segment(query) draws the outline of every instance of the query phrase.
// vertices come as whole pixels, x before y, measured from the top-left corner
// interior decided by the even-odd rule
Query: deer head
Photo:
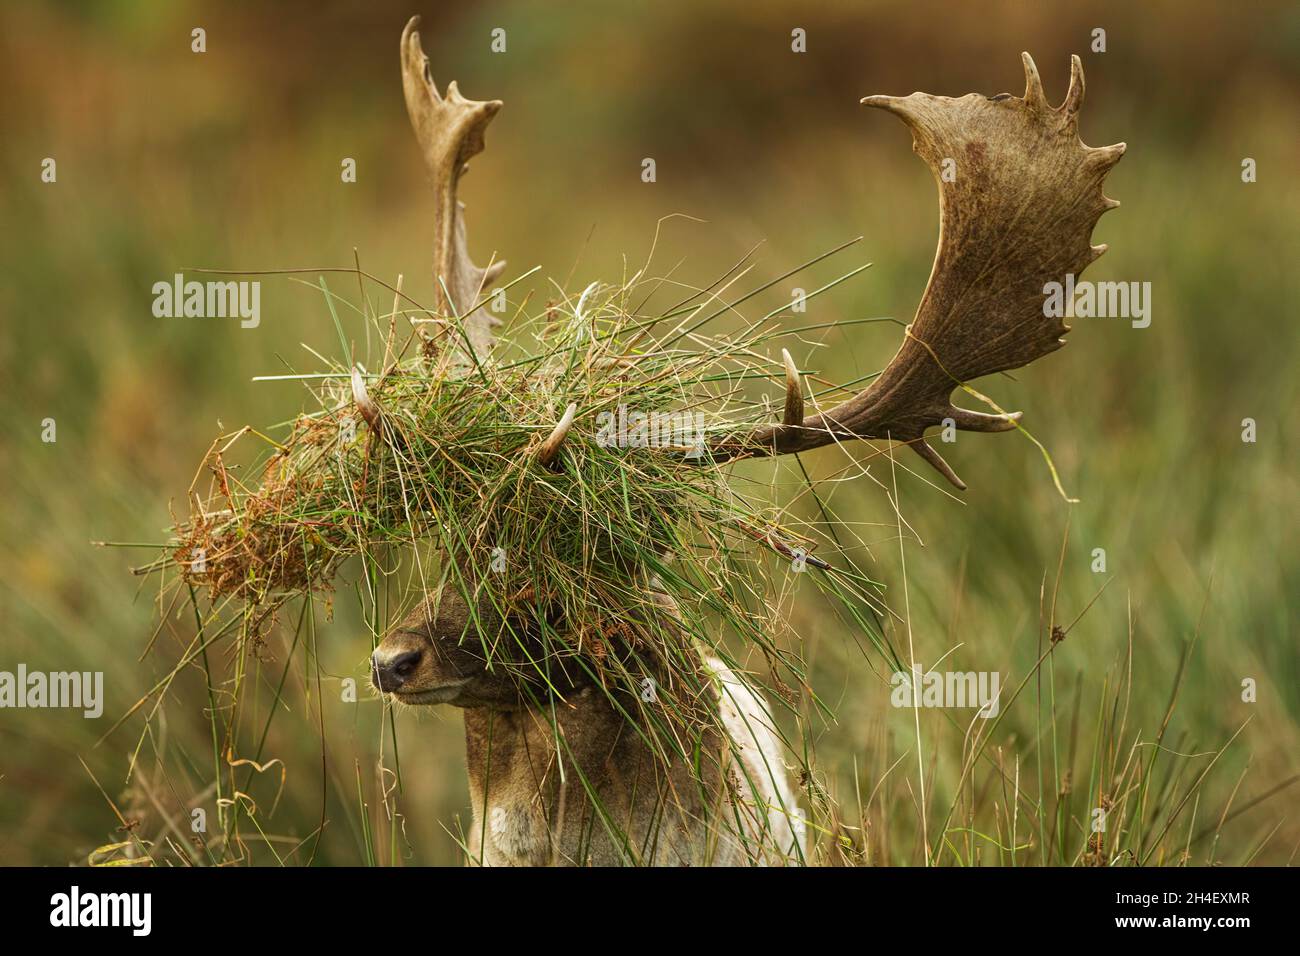
[[[513,711],[549,691],[566,697],[587,684],[587,676],[572,661],[548,655],[548,649],[528,617],[503,618],[488,599],[479,599],[473,609],[456,588],[445,587],[427,595],[417,608],[386,634],[371,656],[371,680],[377,690],[406,705],[448,704],[459,707],[484,707]],[[536,668],[511,667],[512,660],[548,660],[545,686]]]
[[[971,95],[956,98],[924,94],[865,97],[862,104],[898,115],[912,131],[914,149],[935,174],[940,200],[940,235],[929,282],[895,356],[869,386],[832,408],[805,413],[804,386],[789,353],[783,351],[787,396],[781,422],[711,439],[703,463],[790,454],[857,439],[881,439],[906,444],[961,490],[966,486],[924,438],[927,429],[947,422],[966,431],[997,432],[1018,428],[1021,412],[984,413],[954,405],[950,397],[958,387],[988,402],[968,384],[985,375],[1019,368],[1062,347],[1069,326],[1044,311],[1045,284],[1080,273],[1106,250],[1090,243],[1098,217],[1119,204],[1103,195],[1103,179],[1125,152],[1125,143],[1094,149],[1081,142],[1077,126],[1085,88],[1081,59],[1072,56],[1069,90],[1059,107],[1048,104],[1034,61],[1024,52],[1025,94]],[[494,319],[482,306],[484,289],[500,275],[503,261],[482,269],[471,262],[457,187],[468,160],[484,148],[484,130],[503,104],[463,98],[453,81],[440,96],[416,31],[418,17],[408,22],[401,39],[401,64],[407,109],[434,189],[434,283],[440,307],[449,318],[428,343],[432,352],[446,344],[476,361],[487,360],[494,342]],[[463,598],[438,603],[431,596],[375,651],[376,685],[387,692],[405,686],[412,702],[460,699],[437,680],[461,680],[473,667],[468,659],[442,647],[467,633]],[[556,458],[576,417],[572,404],[535,454],[544,465]],[[368,420],[378,414],[360,386],[356,398]]]

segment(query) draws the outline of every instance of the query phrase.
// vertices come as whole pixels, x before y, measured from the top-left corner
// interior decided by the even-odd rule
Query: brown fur
[[[484,608],[476,629],[464,600],[450,588],[427,600],[386,636],[373,656],[377,669],[418,650],[419,662],[391,696],[410,704],[448,703],[463,708],[473,827],[465,840],[472,859],[485,865],[728,865],[781,862],[802,855],[795,846],[798,814],[765,706],[717,661],[700,659],[718,695],[712,703],[728,733],[706,732],[697,766],[657,756],[605,693],[580,677],[577,666],[555,667],[551,682],[559,693],[549,693],[498,663],[487,667],[481,640],[496,638],[494,616]]]

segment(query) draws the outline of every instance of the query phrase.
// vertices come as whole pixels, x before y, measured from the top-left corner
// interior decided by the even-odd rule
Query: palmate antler
[[[417,16],[408,21],[401,38],[401,67],[407,110],[431,179],[435,197],[433,273],[437,310],[463,330],[463,337],[457,335],[459,349],[471,347],[479,358],[485,357],[494,342],[493,328],[499,321],[478,305],[484,297],[484,290],[500,276],[506,262],[494,260],[486,269],[476,266],[469,257],[462,205],[457,198],[457,185],[469,159],[484,150],[484,130],[501,107],[502,101],[472,101],[462,96],[455,82],[448,83],[445,95],[440,95],[431,77],[416,27],[421,19]]]
[[[1025,365],[1063,345],[1064,322],[1044,316],[1045,283],[1078,274],[1106,250],[1091,245],[1091,232],[1101,214],[1119,204],[1103,195],[1102,180],[1124,153],[1125,144],[1090,149],[1079,140],[1077,118],[1085,93],[1080,58],[1073,56],[1070,87],[1061,107],[1048,106],[1033,58],[1024,52],[1025,96],[970,94],[956,99],[915,92],[908,97],[870,96],[861,102],[896,114],[913,130],[914,150],[931,166],[940,189],[940,237],[929,283],[899,351],[871,386],[831,410],[802,418],[802,385],[786,355],[788,397],[785,422],[743,435],[731,435],[712,445],[713,460],[794,453],[843,440],[865,438],[904,441],[960,489],[966,487],[922,436],[925,430],[950,418],[958,429],[987,432],[1013,429],[1021,414],[991,415],[955,407],[949,399],[955,387],[982,376]]]

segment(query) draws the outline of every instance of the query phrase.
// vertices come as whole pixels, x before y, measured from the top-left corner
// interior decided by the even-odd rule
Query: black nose
[[[390,659],[381,658],[378,650],[372,657],[372,682],[381,692],[390,692],[398,689],[409,680],[416,670],[422,657],[422,652],[417,650],[400,653]]]

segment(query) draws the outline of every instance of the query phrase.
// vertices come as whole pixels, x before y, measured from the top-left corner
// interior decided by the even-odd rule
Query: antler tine
[[[801,379],[797,368],[788,350],[783,348],[782,355],[786,376],[786,397],[783,418],[783,425],[790,427],[797,427],[802,425],[804,416],[804,403]]]
[[[354,366],[351,370],[350,381],[353,398],[363,418],[373,431],[378,429],[381,415],[379,407],[369,395],[363,378],[358,367]]]
[[[1076,117],[1083,103],[1085,92],[1085,82],[1082,64],[1078,55],[1072,55],[1071,66],[1071,79],[1067,94],[1061,108],[1065,115],[1071,119]]]
[[[545,467],[549,466],[558,453],[560,447],[568,433],[576,415],[577,407],[575,403],[571,403],[567,407],[559,422],[540,448],[537,454],[537,462]]]
[[[938,471],[953,485],[959,490],[966,490],[967,486],[956,474],[944,459],[928,444],[924,438],[917,438],[909,443],[915,452]]]
[[[1040,76],[1032,56],[1027,52],[1022,52],[1022,62],[1025,74],[1026,86],[1023,99],[1027,104],[1040,109],[1047,109],[1047,103]]]
[[[783,353],[787,369],[787,408],[782,423],[716,439],[709,449],[714,461],[795,453],[850,439],[887,439],[908,444],[959,489],[966,486],[923,438],[927,428],[950,421],[965,432],[998,432],[1016,428],[1021,412],[992,415],[955,407],[949,399],[956,386],[992,373],[1019,368],[1063,346],[1067,325],[1044,309],[1047,283],[1079,275],[1105,248],[1091,246],[1091,231],[1102,214],[1118,204],[1102,194],[1104,176],[1125,151],[1123,143],[1097,150],[1085,146],[1074,133],[1085,90],[1081,60],[1072,57],[1070,89],[1058,110],[1048,106],[1034,60],[1022,54],[1026,83],[1024,97],[970,95],[956,99],[919,93],[904,97],[869,96],[862,103],[897,114],[912,129],[915,152],[932,167],[940,192],[940,236],[929,283],[897,354],[869,387],[832,409],[801,420],[802,394],[794,404],[790,355]]]
[[[907,98],[879,94],[861,98],[860,104],[882,109],[902,116],[907,113]]]
[[[1088,149],[1085,161],[1106,173],[1122,158],[1126,151],[1126,143],[1122,142],[1113,145]],[[1111,199],[1105,199],[1105,202],[1112,204],[1111,208],[1118,206],[1118,201]]]
[[[497,260],[486,270],[474,265],[468,254],[462,204],[456,199],[459,180],[466,170],[468,160],[484,150],[484,131],[503,104],[500,100],[476,101],[464,98],[454,80],[447,85],[445,96],[439,94],[429,71],[429,64],[416,29],[421,19],[417,16],[408,21],[401,38],[401,63],[404,93],[411,124],[423,154],[435,196],[433,267],[436,308],[464,328],[464,340],[460,348],[471,347],[478,356],[485,357],[492,347],[494,319],[483,308],[475,308],[487,286],[500,275],[506,263]]]

